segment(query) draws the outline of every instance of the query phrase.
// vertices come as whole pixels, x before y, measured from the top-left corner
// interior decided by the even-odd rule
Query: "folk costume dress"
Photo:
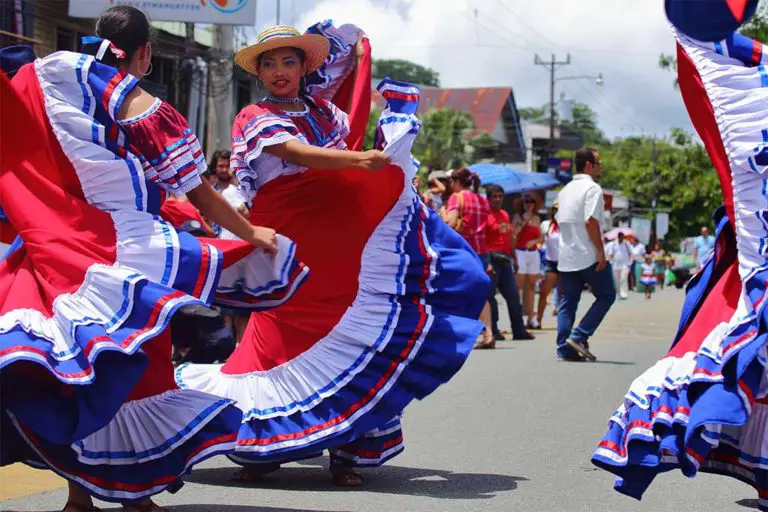
[[[639,499],[658,473],[678,468],[689,477],[701,471],[730,475],[755,487],[762,510],[768,510],[768,350],[767,316],[768,268],[768,48],[739,34],[708,44],[677,33],[678,72],[681,92],[693,122],[720,177],[725,206],[716,213],[716,245],[702,269],[689,284],[677,335],[668,354],[633,382],[623,402],[610,420],[608,432],[593,456],[593,463],[617,475],[616,490]]]
[[[199,185],[204,163],[199,143],[181,116],[160,99],[142,116],[119,122],[115,119],[126,96],[136,87],[138,80],[83,53],[60,52],[22,67],[11,83],[2,75],[2,167],[0,174],[0,205],[22,241],[0,264],[0,378],[2,382],[0,444],[3,465],[19,461],[51,469],[104,501],[133,501],[179,486],[179,478],[198,462],[233,448],[242,413],[228,399],[192,390],[179,390],[174,381],[168,325],[173,313],[185,305],[207,305],[214,299],[252,310],[283,304],[309,272],[293,258],[295,247],[288,239],[279,238],[280,253],[274,258],[242,242],[217,243],[177,232],[157,215],[166,193],[179,195]]]
[[[401,452],[404,446],[399,417],[408,402],[425,397],[460,370],[483,326],[477,319],[487,297],[489,280],[479,260],[464,240],[421,201],[411,182],[416,170],[410,148],[421,124],[415,116],[419,97],[418,88],[387,80],[378,87],[388,105],[378,123],[378,145],[392,156],[393,165],[379,171],[306,169],[270,155],[263,149],[290,140],[335,149],[360,149],[370,108],[370,47],[364,38],[365,55],[355,71],[355,45],[361,32],[351,25],[336,29],[327,23],[309,29],[330,39],[332,50],[324,67],[307,77],[309,96],[304,97],[308,109],[300,113],[289,113],[262,102],[247,107],[237,116],[233,130],[233,165],[251,207],[251,222],[279,229],[296,242],[298,257],[312,268],[312,276],[291,302],[270,312],[253,314],[240,346],[225,365],[182,365],[176,373],[179,385],[234,399],[244,414],[233,457],[239,463],[289,461],[332,449],[332,462],[352,466],[377,466]]]

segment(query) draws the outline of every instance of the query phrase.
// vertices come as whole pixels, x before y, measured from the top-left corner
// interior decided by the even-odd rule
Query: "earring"
[[[146,71],[147,72],[145,72],[141,74],[145,77],[151,74],[153,70],[153,64],[151,60],[149,61],[149,65]]]

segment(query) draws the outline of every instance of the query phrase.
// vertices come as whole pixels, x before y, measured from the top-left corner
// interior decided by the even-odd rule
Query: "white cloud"
[[[547,61],[553,52],[560,61],[571,53],[573,64],[558,70],[558,76],[603,74],[606,83],[600,88],[590,81],[562,81],[557,84],[557,91],[590,105],[598,114],[601,127],[612,137],[642,132],[664,135],[674,126],[690,129],[690,124],[678,92],[672,88],[673,74],[657,69],[658,54],[674,52],[674,43],[660,0],[535,0],[323,0],[315,2],[284,0],[283,12],[290,8],[297,27],[303,28],[328,17],[338,24],[353,23],[364,29],[370,37],[375,57],[408,59],[439,71],[443,85],[447,87],[512,86],[519,106],[540,106],[549,100],[549,75],[546,69],[534,65],[535,52]],[[269,15],[259,17],[269,25]]]

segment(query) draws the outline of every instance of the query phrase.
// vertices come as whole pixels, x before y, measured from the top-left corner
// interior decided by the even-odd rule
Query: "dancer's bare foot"
[[[348,467],[336,465],[332,465],[330,469],[333,479],[335,485],[343,487],[359,487],[363,485],[363,479],[361,474]]]
[[[82,488],[72,483],[69,483],[67,504],[66,502],[63,512],[97,512],[101,510],[93,505],[92,497]]]
[[[248,483],[261,482],[265,476],[280,469],[280,464],[256,464],[258,465],[245,466],[235,472],[231,478],[231,482],[244,483]]]
[[[123,510],[127,512],[167,512],[169,510],[156,504],[149,499],[141,501],[137,502],[123,505]]]

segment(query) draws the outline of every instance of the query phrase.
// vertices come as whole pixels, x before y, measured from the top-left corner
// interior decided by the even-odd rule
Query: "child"
[[[644,286],[646,299],[650,299],[655,287],[657,281],[655,269],[655,265],[653,261],[653,256],[650,254],[645,254],[645,260],[641,267],[641,276],[640,281]]]

